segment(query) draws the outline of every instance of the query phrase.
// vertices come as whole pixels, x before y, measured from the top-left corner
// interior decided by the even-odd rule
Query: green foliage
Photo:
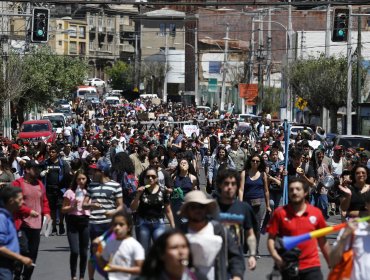
[[[116,61],[112,67],[107,69],[106,72],[110,77],[112,80],[112,89],[123,90],[131,88],[132,88],[133,76],[133,70],[134,70],[132,66],[122,61]]]
[[[262,105],[262,112],[267,113],[273,114],[274,113],[278,113],[280,108],[280,95],[281,89],[273,87],[264,87],[263,97],[261,101],[262,102],[261,107]]]
[[[70,94],[77,85],[82,84],[83,79],[86,75],[88,70],[88,65],[83,59],[66,56],[62,56],[54,54],[46,45],[32,50],[31,52],[24,57],[23,62],[26,74],[23,81],[31,86],[24,96],[29,104],[36,103],[42,105],[47,105],[52,99],[70,97]]]
[[[308,59],[295,61],[287,72],[292,89],[292,93],[301,97],[308,101],[308,106],[313,112],[318,113],[322,107],[328,108],[332,112],[336,112],[341,107],[346,105],[347,93],[347,57],[330,57],[328,58],[322,55],[317,58],[311,57]],[[355,63],[354,61],[352,74],[353,80],[353,92],[356,92],[356,70]],[[336,117],[331,117],[332,123],[331,125],[334,132],[336,129]],[[362,85],[367,71],[361,69]]]

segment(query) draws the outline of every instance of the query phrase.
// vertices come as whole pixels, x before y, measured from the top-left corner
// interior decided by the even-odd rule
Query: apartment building
[[[89,34],[87,31],[87,24],[85,20],[77,20],[70,18],[66,17],[59,19],[54,19],[52,18],[49,22],[49,40],[48,45],[54,50],[56,54],[61,55],[65,55],[85,57],[85,59],[88,55]]]

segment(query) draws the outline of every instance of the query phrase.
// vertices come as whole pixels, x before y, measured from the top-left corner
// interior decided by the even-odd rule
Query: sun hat
[[[219,210],[217,202],[213,199],[207,198],[206,194],[203,191],[195,190],[186,194],[184,198],[184,201],[178,213],[178,215],[182,216],[183,217],[187,217],[187,213],[189,205],[192,203],[196,203],[204,205],[206,205],[207,215],[215,216],[218,212]]]

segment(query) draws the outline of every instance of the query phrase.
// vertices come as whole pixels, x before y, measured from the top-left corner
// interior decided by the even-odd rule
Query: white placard
[[[199,127],[196,125],[184,125],[183,128],[184,134],[188,137],[189,137],[195,132],[198,137],[199,135]]]

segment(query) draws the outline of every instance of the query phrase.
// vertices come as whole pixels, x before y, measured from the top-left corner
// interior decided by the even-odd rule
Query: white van
[[[46,113],[45,115],[44,113],[42,119],[49,119],[52,124],[53,130],[55,130],[58,134],[63,132],[66,121],[66,118],[64,114],[62,113]]]
[[[76,98],[84,99],[85,97],[85,95],[98,95],[98,93],[96,87],[90,86],[79,86],[77,89],[76,94]]]
[[[120,100],[119,97],[115,96],[109,96],[105,98],[105,103],[111,106],[118,106],[120,104]]]

